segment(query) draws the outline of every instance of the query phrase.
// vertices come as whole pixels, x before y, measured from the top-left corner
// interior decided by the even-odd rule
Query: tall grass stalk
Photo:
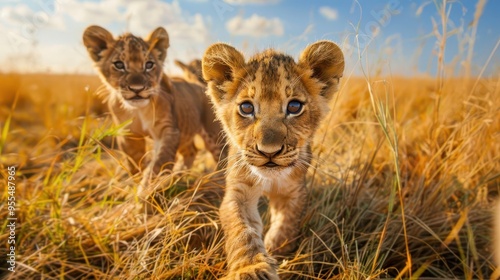
[[[395,195],[397,192],[399,200],[404,238],[406,250],[406,267],[399,273],[398,278],[401,278],[407,274],[411,277],[412,269],[412,260],[408,243],[408,239],[406,223],[405,205],[403,200],[404,196],[401,184],[401,178],[399,160],[399,147],[397,133],[395,127],[396,106],[393,105],[392,118],[389,109],[389,100],[394,101],[394,96],[390,94],[385,87],[385,103],[377,98],[371,86],[371,80],[368,73],[363,66],[363,63],[359,63],[361,70],[367,86],[373,112],[389,146],[392,153],[395,173],[395,179],[394,186],[391,191],[388,208],[388,213],[384,227],[383,233],[385,233],[385,228],[388,224],[391,218],[391,214],[395,204]],[[359,36],[359,23],[356,32],[356,40],[357,58],[359,62],[363,61],[362,54],[366,51],[360,49]],[[375,261],[378,257],[379,251],[377,248]],[[366,65],[369,65],[367,56],[365,56]],[[381,235],[381,243],[385,235]],[[387,85],[386,81],[381,81],[386,85]]]
[[[473,21],[470,24],[471,34],[467,41],[468,41],[468,49],[467,56],[465,62],[465,77],[468,79],[472,78],[471,75],[471,68],[473,59],[475,42],[476,40],[478,23],[482,15],[487,1],[485,0],[479,0],[476,5]],[[478,77],[482,77],[481,73]]]
[[[433,17],[432,20],[434,34],[437,40],[438,46],[437,63],[436,86],[436,91],[434,113],[434,130],[439,123],[439,113],[441,101],[442,92],[445,78],[445,56],[446,44],[448,36],[447,31],[449,15],[451,11],[451,4],[447,10],[447,7],[448,0],[433,0],[441,20],[441,31],[439,31],[439,27]]]
[[[4,147],[7,142],[12,116],[16,107],[18,99],[19,99],[19,91],[16,91],[14,99],[11,106],[10,111],[4,123],[1,131],[0,146],[0,155],[1,157],[2,153]]]

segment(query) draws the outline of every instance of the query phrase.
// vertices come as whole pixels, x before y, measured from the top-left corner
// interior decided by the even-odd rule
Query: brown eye
[[[287,114],[292,115],[296,115],[300,113],[302,111],[303,105],[300,101],[293,100],[288,103],[287,110]]]
[[[254,106],[249,102],[245,102],[241,104],[240,104],[239,108],[240,112],[243,116],[252,116],[254,113]]]
[[[113,63],[115,68],[118,70],[124,70],[125,68],[125,66],[123,62],[121,61],[116,61]]]
[[[147,70],[151,70],[154,66],[154,62],[150,61],[147,61],[145,64],[145,69]]]

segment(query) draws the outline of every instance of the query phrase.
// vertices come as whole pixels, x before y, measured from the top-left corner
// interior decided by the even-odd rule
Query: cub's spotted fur
[[[100,26],[89,26],[83,34],[83,41],[91,58],[94,62],[101,79],[110,91],[107,101],[111,112],[116,123],[122,123],[131,119],[130,134],[120,138],[118,142],[120,147],[131,159],[134,173],[140,170],[133,166],[146,167],[143,158],[146,152],[145,137],[152,137],[154,144],[154,148],[151,162],[149,166],[156,175],[163,169],[172,169],[177,152],[183,156],[185,165],[189,168],[192,164],[197,152],[193,140],[195,134],[200,134],[204,139],[206,148],[212,153],[215,160],[226,157],[222,153],[223,142],[219,138],[221,130],[219,122],[214,121],[215,117],[207,96],[204,94],[205,87],[194,83],[187,82],[179,77],[171,79],[164,74],[162,69],[169,45],[169,38],[166,30],[160,27],[154,30],[146,40],[127,33],[122,35],[115,39],[110,32]]]
[[[300,220],[306,205],[305,177],[311,158],[311,142],[316,129],[328,110],[328,102],[337,90],[344,68],[344,60],[342,52],[336,44],[328,41],[320,41],[307,47],[302,53],[297,64],[291,57],[273,50],[267,50],[246,61],[240,52],[227,44],[215,44],[208,48],[204,55],[202,63],[203,76],[208,83],[208,92],[215,106],[217,118],[221,120],[229,141],[230,147],[228,159],[227,188],[220,210],[220,217],[226,240],[225,246],[229,271],[226,279],[277,279],[276,262],[270,255],[285,255],[294,249],[300,228]],[[262,235],[263,226],[256,206],[262,193],[268,197],[271,216],[271,225],[263,240]]]

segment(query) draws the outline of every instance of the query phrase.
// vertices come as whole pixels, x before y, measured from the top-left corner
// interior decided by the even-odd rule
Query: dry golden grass
[[[341,90],[331,105],[332,111],[316,138],[314,168],[310,169],[308,210],[303,220],[300,246],[279,268],[281,278],[309,279],[443,278],[488,279],[495,269],[492,258],[492,209],[500,184],[500,79],[445,79],[440,89],[433,78],[394,78],[366,80],[362,78],[345,77]],[[140,179],[127,174],[122,153],[113,148],[113,136],[122,132],[110,120],[100,102],[92,94],[100,85],[95,76],[6,74],[0,76],[1,173],[6,183],[8,165],[16,165],[16,194],[18,225],[16,232],[17,265],[15,274],[6,271],[4,262],[0,271],[5,279],[214,279],[224,275],[225,266],[217,208],[221,198],[215,197],[210,201],[199,199],[209,187],[201,158],[195,170],[182,171],[158,179],[155,201],[150,201],[150,212],[139,209],[133,195]],[[7,192],[2,186],[0,255],[5,256],[7,245]],[[264,200],[261,209],[266,224],[268,217]],[[435,101],[439,91],[439,111]]]

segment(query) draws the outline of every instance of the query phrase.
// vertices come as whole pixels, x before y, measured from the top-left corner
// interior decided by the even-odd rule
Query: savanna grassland
[[[360,78],[345,76],[339,93],[331,104],[331,111],[315,140],[315,159],[308,178],[309,206],[303,219],[300,244],[296,251],[280,264],[279,275],[285,279],[328,279],[437,278],[488,279],[494,276],[493,227],[494,209],[500,185],[500,78],[404,78],[398,77]],[[200,202],[200,194],[214,187],[207,176],[214,165],[201,156],[192,170],[181,170],[158,179],[155,199],[146,202],[148,210],[142,209],[134,194],[141,178],[128,173],[124,154],[115,148],[114,137],[127,129],[113,124],[105,107],[93,93],[102,89],[96,76],[25,74],[1,74],[0,79],[0,160],[2,180],[0,255],[7,256],[8,225],[7,190],[8,166],[16,166],[15,194],[17,225],[15,231],[16,273],[7,272],[5,260],[1,265],[4,279],[217,279],[225,274],[225,259],[217,208],[220,196]],[[260,208],[265,224],[268,218],[264,199]]]
[[[485,1],[478,1],[478,8],[462,42],[471,51],[461,53],[455,63],[462,63],[465,71],[457,76],[450,74],[444,62],[447,35],[447,27],[446,4],[440,11],[443,30],[435,26],[432,33],[436,38],[437,73],[435,77],[400,77],[389,75],[356,77],[346,74],[342,80],[341,89],[330,105],[331,109],[315,139],[313,163],[308,176],[308,206],[302,225],[298,249],[280,264],[279,275],[284,279],[497,279],[500,275],[495,262],[494,222],[500,184],[500,78],[498,74],[476,77],[470,74],[474,35]],[[8,271],[9,264],[0,256],[0,278],[5,279],[217,279],[225,274],[223,236],[219,221],[220,187],[209,178],[214,165],[203,152],[191,170],[180,169],[172,174],[159,177],[152,187],[156,195],[146,201],[139,200],[136,194],[141,177],[130,174],[124,154],[116,148],[115,137],[126,132],[126,124],[114,125],[97,93],[105,96],[106,92],[96,75],[0,74],[0,172],[2,176],[0,207],[0,255],[8,257],[10,246],[15,245],[15,272]],[[259,205],[266,226],[268,218],[266,200]],[[8,201],[15,197],[16,209],[10,217]],[[15,229],[9,228],[12,216],[17,219]],[[14,167],[16,171],[12,177],[8,170]]]

